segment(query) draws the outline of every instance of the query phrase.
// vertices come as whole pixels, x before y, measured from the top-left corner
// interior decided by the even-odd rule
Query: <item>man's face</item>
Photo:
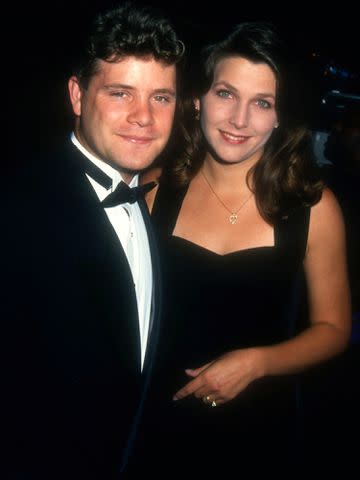
[[[72,77],[69,82],[70,97],[76,118],[75,132],[78,139],[84,147],[101,160],[116,165],[126,179],[130,179],[133,173],[149,166],[165,147],[170,135],[174,118],[176,99],[176,69],[174,65],[167,65],[156,60],[152,57],[140,58],[129,56],[115,63],[107,62],[100,60],[96,74],[91,78],[87,90],[81,89],[77,77]]]

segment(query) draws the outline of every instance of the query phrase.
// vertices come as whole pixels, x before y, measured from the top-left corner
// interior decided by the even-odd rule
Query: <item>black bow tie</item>
[[[137,187],[130,188],[125,182],[121,181],[117,186],[115,190],[106,197],[101,203],[104,208],[112,207],[124,203],[133,203],[139,200],[146,193],[156,186],[156,182],[150,182],[146,184],[137,186]]]
[[[125,182],[121,181],[113,192],[108,195],[101,203],[104,208],[112,207],[124,203],[134,203],[146,193],[156,186],[156,182],[150,182],[136,187],[130,188]],[[92,162],[86,157],[84,157],[84,164],[83,164],[85,172],[98,183],[108,190],[112,184],[112,179]]]

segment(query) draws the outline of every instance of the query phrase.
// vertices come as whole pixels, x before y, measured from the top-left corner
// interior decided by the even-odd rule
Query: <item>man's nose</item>
[[[128,115],[128,121],[132,124],[136,124],[140,126],[140,127],[144,127],[153,124],[153,116],[151,106],[148,101],[144,100],[138,100],[132,107]]]

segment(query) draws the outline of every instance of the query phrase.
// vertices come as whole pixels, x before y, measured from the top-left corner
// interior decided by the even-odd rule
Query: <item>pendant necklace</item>
[[[227,206],[221,199],[217,194],[211,185],[204,172],[201,169],[201,173],[204,179],[212,192],[217,199],[230,214],[229,216],[229,220],[230,224],[236,224],[238,217],[238,213],[245,205],[250,199],[252,197],[253,193],[251,192],[250,196],[241,204],[239,208],[234,211],[233,211],[227,207]]]

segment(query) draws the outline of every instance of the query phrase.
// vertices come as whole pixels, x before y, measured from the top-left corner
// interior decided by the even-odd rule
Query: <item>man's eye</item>
[[[127,95],[126,92],[120,91],[114,91],[110,92],[110,94],[111,96],[123,98],[124,97]]]
[[[170,98],[166,96],[162,95],[157,95],[154,97],[155,101],[162,103],[168,103],[170,102]]]

